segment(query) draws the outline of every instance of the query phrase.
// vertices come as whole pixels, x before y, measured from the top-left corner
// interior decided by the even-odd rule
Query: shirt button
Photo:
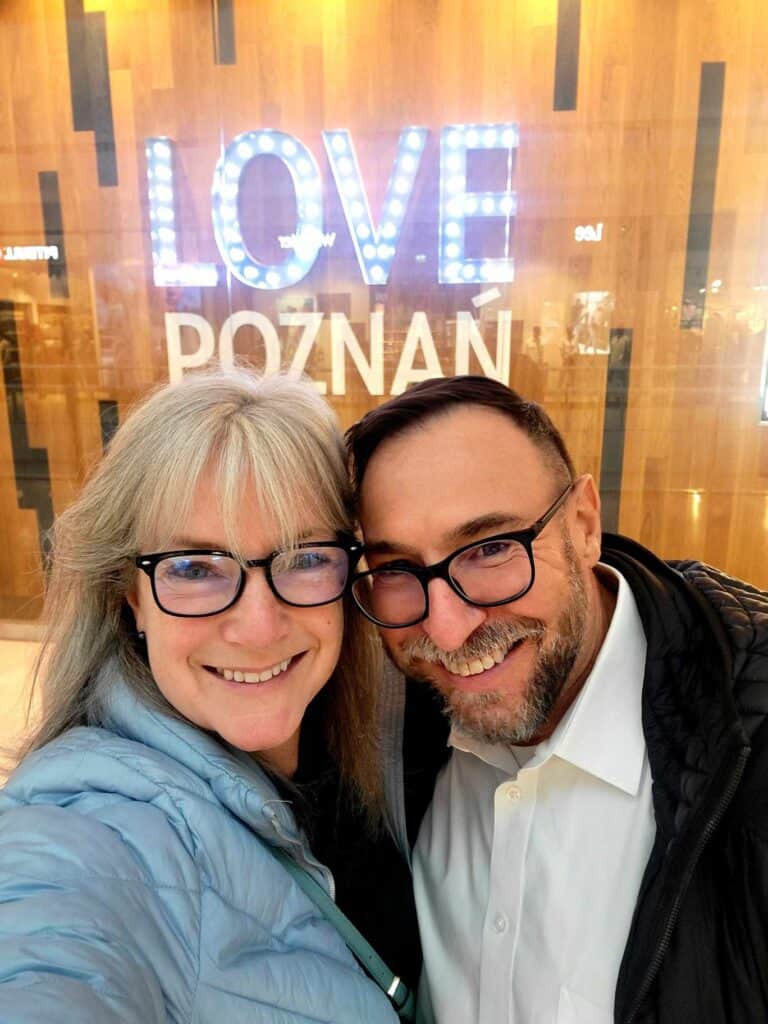
[[[504,933],[508,927],[508,919],[504,913],[498,913],[494,916],[493,923],[493,927],[496,932],[500,934]]]
[[[521,795],[520,789],[517,785],[509,784],[506,790],[506,794],[507,798],[511,801],[516,801],[520,799]]]

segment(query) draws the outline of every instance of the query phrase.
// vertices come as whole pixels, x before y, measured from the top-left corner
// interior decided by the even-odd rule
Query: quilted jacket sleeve
[[[62,806],[14,806],[0,815],[0,1019],[5,1024],[81,1024],[157,1024],[189,1018],[197,970],[197,949],[179,939],[179,935],[198,937],[194,893],[188,885],[160,884],[142,861],[145,854],[132,842],[131,807],[118,804],[95,816]],[[165,817],[158,811],[154,823],[143,808],[144,848],[154,849],[161,858],[173,840]]]

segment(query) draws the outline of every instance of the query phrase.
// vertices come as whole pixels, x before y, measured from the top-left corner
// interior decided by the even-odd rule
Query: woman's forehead
[[[307,538],[320,539],[319,534],[333,534],[335,526],[327,513],[323,514],[316,504],[306,502],[286,517],[284,509],[267,509],[265,501],[246,489],[232,509],[227,509],[219,496],[201,489],[194,496],[187,515],[170,514],[163,523],[158,523],[152,540],[166,550],[193,547],[226,549],[256,557],[291,543]]]

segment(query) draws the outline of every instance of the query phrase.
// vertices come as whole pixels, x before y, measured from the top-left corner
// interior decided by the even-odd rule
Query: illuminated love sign
[[[266,129],[245,132],[235,137],[224,149],[213,173],[212,216],[215,239],[227,272],[254,289],[276,290],[296,284],[310,272],[321,249],[331,237],[324,232],[322,179],[319,165],[309,148],[295,136],[277,130]],[[508,222],[516,214],[516,194],[510,187],[513,150],[518,146],[519,136],[516,123],[448,125],[441,130],[438,279],[442,283],[495,283],[514,280],[514,263],[507,251],[493,258],[467,258],[465,239],[467,221],[473,218],[503,218]],[[323,131],[322,139],[364,283],[384,285],[388,280],[429,133],[425,127],[406,127],[401,133],[379,218],[373,218],[351,135],[347,130]],[[246,245],[240,221],[240,185],[246,166],[263,156],[277,157],[288,170],[296,202],[297,217],[290,253],[280,263],[263,263]],[[166,137],[146,138],[147,179],[154,283],[159,286],[182,285],[214,287],[221,281],[221,268],[214,263],[180,263],[174,180],[174,142]],[[467,156],[474,150],[500,150],[507,153],[506,186],[497,191],[467,191]]]

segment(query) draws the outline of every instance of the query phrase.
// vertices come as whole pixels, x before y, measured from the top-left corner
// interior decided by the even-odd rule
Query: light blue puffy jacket
[[[283,846],[332,892],[331,874],[311,857],[288,807],[259,768],[247,757],[222,746],[200,730],[147,708],[118,682],[99,716],[103,727],[75,728],[25,760],[0,793],[0,1021],[4,1024],[267,1024],[342,1022],[349,1024],[393,1024],[397,1019],[385,995],[363,973],[336,932],[271,855],[266,844]]]

